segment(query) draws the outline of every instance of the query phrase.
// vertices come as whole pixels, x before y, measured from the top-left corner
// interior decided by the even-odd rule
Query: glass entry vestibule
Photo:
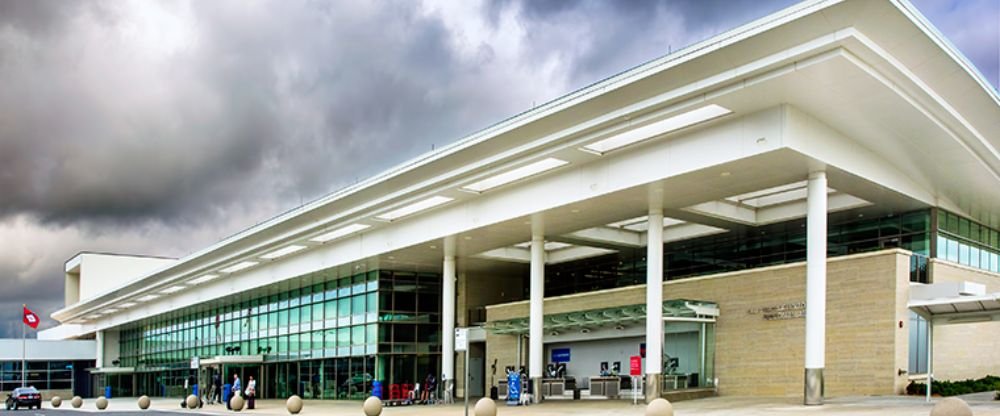
[[[641,377],[634,379],[630,376],[630,359],[640,356],[642,375],[646,372],[645,340],[646,305],[622,306],[546,315],[543,322],[546,366],[546,379],[561,380],[563,395],[572,395],[572,389],[579,389],[584,397],[632,398],[633,382],[641,382]],[[709,388],[714,386],[715,324],[720,312],[715,303],[679,299],[663,302],[664,339],[663,374],[663,392],[686,389]],[[489,322],[486,329],[494,334],[516,336],[521,340],[517,345],[525,345],[523,338],[528,334],[528,318]],[[505,367],[524,368],[528,354],[525,349],[518,354],[517,363],[501,363]],[[616,388],[609,388],[609,383],[614,384]]]

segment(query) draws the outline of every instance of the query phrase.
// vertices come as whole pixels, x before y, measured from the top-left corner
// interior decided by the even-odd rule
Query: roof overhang
[[[1000,322],[1000,292],[977,296],[958,296],[943,298],[919,300],[911,300],[908,305],[910,309],[936,325],[943,325],[988,322]]]
[[[656,181],[672,178],[698,184],[707,190],[697,198],[671,194],[686,205],[664,207],[668,215],[683,219],[723,217],[720,207],[756,223],[768,220],[757,207],[739,206],[730,210],[726,198],[794,182],[813,166],[826,166],[832,188],[877,204],[893,201],[890,207],[941,206],[960,213],[988,216],[982,220],[990,225],[999,222],[1000,193],[982,191],[1000,185],[1000,157],[995,149],[1000,136],[1000,100],[978,73],[904,1],[826,1],[805,2],[580,90],[502,122],[444,148],[270,220],[179,260],[177,265],[142,276],[93,299],[59,310],[52,316],[65,323],[90,318],[83,331],[123,323],[100,312],[178,286],[193,286],[192,282],[249,261],[250,270],[267,268],[270,282],[297,277],[289,265],[319,250],[327,250],[320,262],[328,267],[406,250],[421,243],[490,227],[491,235],[468,243],[472,254],[524,242],[523,212],[421,226],[434,215],[420,215],[388,221],[378,219],[438,196],[451,198],[433,210],[454,213],[453,219],[468,219],[467,211],[550,178],[575,176],[575,181],[552,181],[556,187],[601,177],[599,169],[649,146],[604,154],[580,151],[581,146],[710,104],[729,108],[733,113],[707,126],[741,122],[742,132],[754,127],[754,120],[773,122],[781,128],[770,140],[745,140],[719,151],[744,150],[740,158],[709,166],[687,165],[691,162],[677,157]],[[569,163],[536,179],[479,194],[461,188],[546,158],[555,158]],[[616,189],[589,188],[580,198],[614,195],[615,201],[636,201],[646,198],[645,190],[626,189],[642,172],[623,172]],[[575,228],[552,221],[568,233],[642,215],[642,209],[630,209],[613,218],[596,206],[593,214],[576,222],[588,226]],[[349,250],[338,247],[361,242],[347,234],[340,240],[316,243],[315,238],[361,223],[367,240],[387,243]],[[687,130],[650,140],[679,153],[698,130]],[[749,172],[738,185],[719,185],[719,173],[741,168]],[[299,252],[266,261],[263,257],[293,244],[307,247]],[[200,290],[200,303],[229,294],[224,290]],[[549,209],[579,202],[569,199],[529,205]],[[412,256],[433,262],[441,256],[422,247]],[[168,299],[186,294],[182,292],[154,300],[166,307],[181,307]],[[546,200],[544,192],[523,192],[524,199]],[[402,230],[424,233],[399,244]],[[776,118],[750,117],[779,106]],[[390,236],[384,239],[370,238],[380,232]],[[485,240],[492,246],[476,246]]]

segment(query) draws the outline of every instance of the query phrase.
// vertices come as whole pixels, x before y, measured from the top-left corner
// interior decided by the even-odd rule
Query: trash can
[[[382,386],[382,385],[381,381],[377,380],[373,380],[372,383],[372,396],[379,398],[381,400],[383,395]]]
[[[111,399],[112,398],[111,394],[112,388],[111,386],[106,386],[105,389],[104,393],[104,397],[107,399]]]
[[[222,387],[222,398],[223,402],[228,404],[229,401],[232,394],[231,392],[232,386],[232,384],[224,384]]]
[[[573,391],[573,400],[580,400],[581,396],[580,388],[574,388]]]

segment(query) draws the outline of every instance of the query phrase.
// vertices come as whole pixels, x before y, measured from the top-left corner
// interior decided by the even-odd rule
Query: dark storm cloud
[[[9,54],[0,76],[13,87],[0,90],[3,128],[0,132],[0,190],[6,197],[0,215],[33,213],[46,222],[68,223],[81,220],[118,224],[149,220],[181,223],[222,211],[230,204],[252,203],[263,194],[299,202],[373,174],[387,166],[428,150],[431,143],[443,144],[470,129],[469,121],[482,125],[493,115],[489,110],[459,124],[449,123],[448,115],[460,114],[474,96],[448,87],[465,72],[448,47],[448,34],[438,20],[419,15],[416,3],[395,3],[359,13],[346,8],[352,3],[311,5],[268,3],[246,8],[217,2],[193,2],[192,41],[162,55],[147,58],[142,51],[100,50],[107,47],[90,41],[110,41],[110,48],[131,46],[117,34],[128,29],[122,10],[111,10],[112,20],[64,19],[60,36],[34,37],[19,24],[1,40]],[[39,8],[48,10],[48,2],[39,2]]]
[[[505,10],[516,10],[526,23],[531,41],[530,59],[540,59],[557,54],[573,64],[567,67],[574,87],[581,87],[705,39],[793,4],[796,0],[686,0],[672,1],[642,0],[618,2],[602,1],[562,1],[554,0],[532,1],[513,1],[501,0],[492,4],[487,13],[494,25]]]

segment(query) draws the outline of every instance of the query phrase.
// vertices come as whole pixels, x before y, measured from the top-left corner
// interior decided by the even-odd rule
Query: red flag
[[[23,310],[23,323],[29,326],[34,329],[37,329],[40,321],[38,316],[24,305]]]

